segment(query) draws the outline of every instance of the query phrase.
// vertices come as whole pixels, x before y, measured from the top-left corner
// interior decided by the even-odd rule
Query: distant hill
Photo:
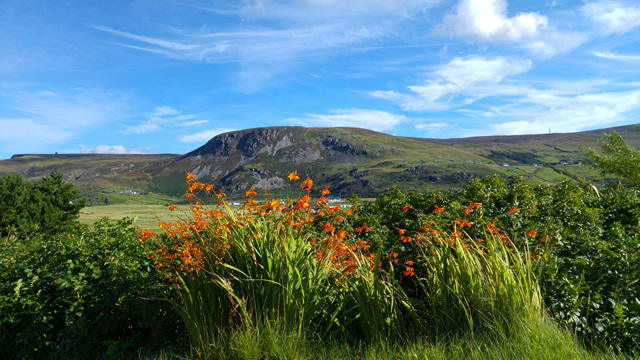
[[[333,195],[344,197],[356,192],[361,197],[375,196],[381,191],[394,185],[417,190],[459,188],[471,178],[497,173],[506,177],[521,175],[530,183],[556,183],[565,177],[582,177],[601,182],[597,174],[581,164],[585,156],[578,150],[579,146],[596,147],[594,142],[604,132],[618,131],[632,146],[640,146],[640,137],[632,126],[627,126],[576,133],[478,137],[455,139],[434,139],[399,137],[358,128],[310,128],[286,126],[241,130],[218,135],[202,146],[184,155],[170,154],[146,155],[107,155],[85,154],[63,155],[17,155],[8,160],[0,160],[0,177],[10,173],[21,173],[25,178],[36,181],[54,170],[63,171],[67,181],[76,184],[85,194],[116,193],[127,190],[148,191],[169,196],[180,196],[186,188],[184,181],[186,172],[193,172],[200,180],[224,186],[230,197],[238,196],[252,185],[288,196],[295,194],[296,188],[287,183],[286,175],[296,169],[301,176],[309,175],[319,188],[329,187]]]

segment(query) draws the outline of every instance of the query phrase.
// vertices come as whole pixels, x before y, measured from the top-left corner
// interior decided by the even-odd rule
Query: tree
[[[0,236],[6,236],[12,234],[20,236],[31,235],[35,233],[54,234],[63,232],[75,223],[80,211],[86,204],[86,198],[77,199],[79,193],[72,185],[63,181],[63,174],[55,170],[48,177],[44,177],[39,184],[24,181],[22,175],[16,174],[11,174],[0,179]]]
[[[583,148],[586,153],[591,166],[598,171],[604,176],[611,175],[627,179],[635,186],[640,186],[640,151],[629,146],[619,133],[613,132],[609,134],[604,133],[600,140],[596,141],[602,150],[600,155],[595,150]],[[640,125],[635,126],[636,131],[640,131]]]

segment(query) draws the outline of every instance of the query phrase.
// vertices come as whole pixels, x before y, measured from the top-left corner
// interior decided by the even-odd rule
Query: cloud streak
[[[618,1],[602,0],[587,3],[580,9],[584,16],[596,23],[604,35],[615,34],[622,34],[630,31],[640,25],[640,7],[630,5],[624,6],[628,3]]]
[[[467,105],[481,98],[492,95],[489,87],[501,83],[505,78],[528,71],[532,65],[531,61],[514,58],[497,57],[491,58],[486,58],[478,56],[470,56],[465,58],[455,58],[447,64],[437,67],[435,71],[427,75],[429,79],[418,85],[412,85],[407,87],[412,93],[402,93],[395,91],[375,91],[368,93],[373,97],[392,101],[398,103],[404,111],[440,111]],[[467,95],[461,99],[456,99],[460,95]],[[475,91],[482,88],[483,92]]]
[[[377,110],[355,109],[335,109],[330,111],[330,115],[322,114],[308,114],[302,118],[289,118],[284,121],[302,126],[321,127],[354,127],[365,128],[377,131],[386,131],[393,130],[399,124],[408,120],[404,115],[399,115]]]
[[[123,154],[121,155],[128,154],[147,154],[152,153],[146,149],[136,148],[126,148],[123,146],[118,145],[114,146],[103,145],[99,145],[91,148],[85,147],[81,148],[80,152],[84,154]]]
[[[138,125],[126,128],[123,132],[124,135],[145,134],[151,133],[169,127],[174,127],[178,126],[183,127],[187,127],[199,125],[208,122],[208,120],[191,120],[197,117],[192,114],[182,114],[182,112],[171,107],[166,106],[162,106],[156,108],[149,118]]]
[[[40,152],[48,148],[63,144],[79,136],[90,133],[96,129],[117,122],[122,116],[126,108],[126,96],[117,92],[94,89],[76,89],[70,92],[43,90],[25,93],[4,93],[0,95],[0,100],[3,104],[3,112],[0,116],[0,151],[6,153]]]
[[[194,134],[181,136],[178,138],[180,142],[187,143],[191,143],[206,142],[210,140],[216,136],[223,133],[234,131],[237,129],[217,128],[207,130]]]

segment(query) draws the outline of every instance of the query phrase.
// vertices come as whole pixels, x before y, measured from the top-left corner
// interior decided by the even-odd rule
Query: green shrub
[[[44,177],[39,184],[30,183],[23,180],[22,175],[16,174],[10,174],[0,179],[0,237],[6,236],[10,234],[22,237],[36,234],[45,235],[53,235],[62,233],[73,227],[81,209],[85,206],[86,199],[77,199],[78,193],[71,184],[63,183],[63,174],[55,170],[48,177]]]
[[[520,252],[529,251],[537,270],[546,309],[563,326],[568,326],[587,343],[628,352],[640,350],[640,285],[640,200],[634,189],[595,188],[592,184],[565,181],[557,186],[529,185],[518,178],[505,180],[495,175],[480,179],[473,179],[459,193],[431,193],[403,192],[398,188],[390,188],[373,203],[354,201],[352,223],[354,227],[368,224],[372,231],[367,235],[383,247],[383,254],[397,253],[397,261],[415,260],[415,251],[411,245],[398,240],[400,228],[410,234],[420,233],[424,224],[431,221],[439,229],[450,229],[457,223],[469,222],[474,225],[463,230],[471,238],[485,239],[483,224],[492,224],[492,229],[512,241]],[[421,289],[405,279],[400,279],[409,294],[418,299],[427,295]],[[474,207],[475,202],[482,206]]]
[[[181,337],[181,327],[168,302],[148,299],[162,297],[164,293],[170,293],[170,288],[161,281],[156,270],[139,242],[131,220],[124,219],[113,225],[105,218],[92,227],[77,227],[67,234],[56,236],[37,236],[19,239],[13,236],[0,240],[0,357],[8,359],[52,358],[135,358],[137,350],[159,348]]]

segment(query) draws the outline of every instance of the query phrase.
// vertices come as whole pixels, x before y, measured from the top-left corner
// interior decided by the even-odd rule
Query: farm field
[[[189,206],[185,205],[180,206],[175,211],[171,212],[166,204],[142,203],[130,201],[124,203],[101,206],[84,207],[80,212],[79,223],[87,225],[91,225],[103,218],[107,216],[112,224],[124,218],[129,218],[135,220],[134,224],[142,229],[148,230],[154,232],[162,232],[159,226],[159,219],[165,222],[172,223],[177,221],[190,215]],[[235,210],[238,206],[230,206],[231,210]]]
[[[179,211],[170,212],[168,206],[156,204],[122,203],[118,204],[103,206],[97,206],[87,207],[80,211],[80,215],[79,222],[83,224],[89,225],[93,224],[103,218],[108,217],[113,223],[123,218],[130,218],[135,219],[135,224],[141,228],[156,232],[160,230],[158,226],[158,218],[166,222],[173,222],[178,220],[178,218],[182,213]]]

